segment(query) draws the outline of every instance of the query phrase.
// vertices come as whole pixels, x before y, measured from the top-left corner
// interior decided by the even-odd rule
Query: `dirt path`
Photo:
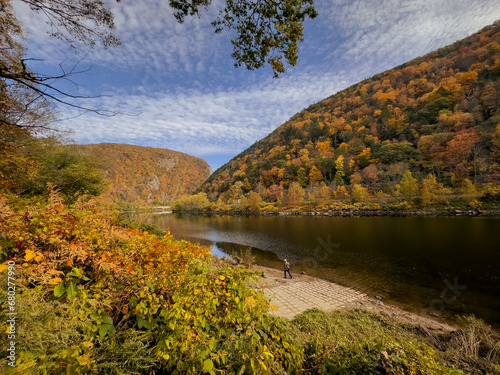
[[[308,309],[315,307],[324,311],[347,310],[358,308],[385,313],[404,323],[408,323],[427,331],[436,333],[455,330],[455,328],[447,324],[428,317],[409,312],[395,306],[387,305],[381,301],[356,290],[327,281],[306,275],[292,273],[293,278],[284,278],[282,271],[265,267],[255,266],[251,269],[262,273],[263,277],[250,286],[261,290],[270,298],[272,306],[277,306],[277,310],[270,310],[271,314],[291,319],[296,315]]]

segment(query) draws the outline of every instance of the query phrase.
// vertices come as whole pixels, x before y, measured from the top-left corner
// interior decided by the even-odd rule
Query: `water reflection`
[[[389,301],[413,310],[430,309],[435,301],[440,299],[444,289],[457,278],[459,285],[468,286],[451,302],[446,304],[444,313],[450,317],[457,313],[473,313],[500,327],[500,254],[498,247],[500,236],[500,218],[440,217],[333,217],[275,216],[269,217],[247,216],[197,216],[171,215],[144,215],[139,219],[170,230],[175,237],[207,245],[213,245],[213,253],[222,256],[251,247],[258,264],[281,269],[284,257],[292,264],[292,272],[303,272],[353,287],[372,295],[379,294]]]

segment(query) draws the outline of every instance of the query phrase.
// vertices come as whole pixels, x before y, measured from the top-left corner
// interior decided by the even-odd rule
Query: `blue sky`
[[[120,46],[108,49],[80,47],[78,56],[65,44],[49,36],[43,16],[32,13],[19,0],[14,0],[15,11],[27,32],[28,57],[43,59],[31,65],[33,69],[45,72],[57,72],[61,63],[67,70],[80,60],[79,68],[90,71],[72,77],[75,84],[63,86],[74,94],[101,97],[81,102],[85,106],[120,111],[115,117],[105,117],[61,107],[59,111],[62,118],[61,126],[72,131],[71,138],[79,144],[110,142],[172,149],[205,159],[214,170],[279,126],[297,112],[357,82],[463,38],[500,18],[499,0],[316,0],[319,16],[314,20],[306,22],[297,65],[289,68],[279,79],[273,79],[270,68],[254,71],[233,67],[231,34],[214,35],[210,21],[214,19],[222,0],[215,0],[209,9],[179,25],[174,18],[166,0],[122,0],[120,4],[108,2],[115,16],[116,34],[122,42]]]

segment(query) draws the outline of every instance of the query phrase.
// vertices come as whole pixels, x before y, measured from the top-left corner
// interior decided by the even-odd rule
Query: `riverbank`
[[[303,368],[305,374],[325,373],[327,369],[340,373],[360,373],[360,368],[349,368],[358,360],[365,364],[361,369],[374,368],[395,369],[402,365],[402,373],[435,374],[496,374],[500,372],[498,342],[499,334],[481,321],[471,316],[464,317],[460,326],[454,326],[432,318],[413,313],[385,303],[378,296],[372,297],[353,289],[303,274],[292,273],[293,278],[284,278],[281,270],[258,266],[253,266],[249,269],[261,276],[251,286],[264,292],[271,300],[271,314],[288,318],[287,325],[295,342],[305,349],[307,356]],[[458,370],[435,365],[441,361]],[[339,368],[348,370],[341,372]]]
[[[249,269],[262,275],[257,281],[250,284],[255,289],[262,290],[271,301],[271,305],[278,309],[270,309],[271,314],[291,319],[306,310],[316,308],[326,312],[339,311],[347,311],[358,309],[385,314],[393,318],[398,322],[411,325],[430,334],[441,334],[456,331],[457,327],[442,321],[426,316],[407,311],[396,306],[384,303],[379,296],[373,297],[349,287],[342,286],[322,279],[299,273],[292,273],[293,279],[283,277],[283,272],[276,269],[254,265]]]
[[[444,210],[366,210],[362,209],[358,210],[327,210],[305,211],[294,209],[288,210],[258,211],[232,210],[208,210],[202,211],[198,210],[192,211],[172,211],[173,213],[205,215],[224,215],[237,216],[241,215],[274,216],[342,216],[346,217],[355,216],[365,217],[380,216],[392,216],[396,217],[419,216],[468,216],[472,217],[477,216],[500,216],[500,209],[484,210],[475,209],[473,210],[460,210],[456,209]]]

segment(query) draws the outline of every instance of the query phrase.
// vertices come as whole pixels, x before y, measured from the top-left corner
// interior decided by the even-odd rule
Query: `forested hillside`
[[[210,175],[211,170],[208,164],[203,160],[180,152],[164,149],[122,144],[95,144],[93,145],[78,145],[77,147],[85,149],[98,156],[105,172],[106,179],[109,185],[108,191],[114,202],[127,202],[139,205],[150,204],[163,204],[184,194],[190,194]]]
[[[256,143],[216,171],[200,188],[212,200],[234,201],[253,191],[269,202],[285,199],[292,186],[295,195],[301,196],[301,189],[308,188],[312,197],[316,194],[339,198],[351,196],[363,199],[369,196],[419,195],[425,180],[429,195],[440,189],[468,189],[473,192],[477,184],[497,183],[499,178],[500,142],[500,21],[479,32],[453,44],[363,81],[301,111],[265,138]]]

